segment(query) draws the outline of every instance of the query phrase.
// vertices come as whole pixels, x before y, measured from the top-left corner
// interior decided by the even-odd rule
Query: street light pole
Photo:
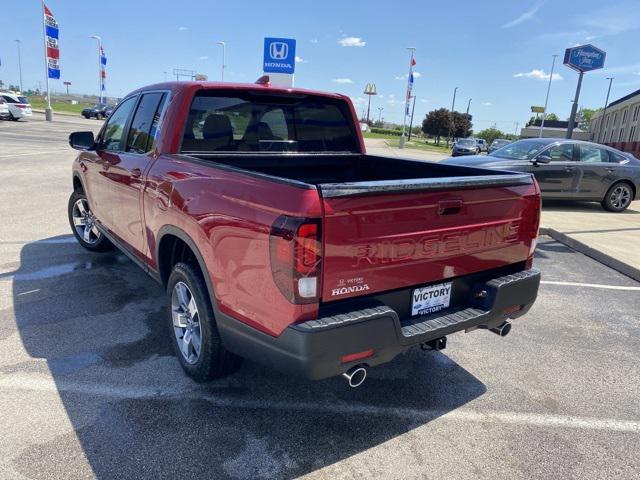
[[[468,102],[467,108],[466,111],[466,115],[469,115],[470,105],[470,104],[472,100],[472,98],[470,98]]]
[[[221,80],[223,83],[224,79],[224,72],[226,65],[226,42],[222,41],[217,41],[216,43],[217,45],[221,45],[222,49],[222,55],[221,76]]]
[[[455,106],[456,94],[459,87],[455,87],[454,89],[452,105],[450,115],[451,116],[449,130],[449,138],[451,141],[453,140],[452,135],[453,128],[454,118],[453,114]]]
[[[97,40],[98,54],[98,66],[99,88],[99,104],[103,104],[102,97],[102,75],[101,52],[101,37],[96,35],[91,35],[88,37]]]
[[[17,44],[18,58],[19,69],[20,89],[22,93],[23,87],[22,71],[21,62],[21,47],[20,49],[21,42],[18,38],[17,40],[15,40]]]
[[[609,80],[609,84],[606,97],[605,104],[602,115],[600,123],[597,141],[599,143],[604,143],[600,140],[605,140],[600,138],[602,133],[603,126],[605,119],[606,112],[607,110],[609,97],[612,85],[612,81],[614,80],[614,77],[608,77],[605,79]]]
[[[381,123],[381,115],[384,108],[385,107],[378,107],[379,113],[378,123]]]
[[[553,76],[556,59],[558,56],[557,54],[553,54],[552,65],[548,85],[545,101],[542,119],[539,133],[539,137],[542,138],[543,134],[543,130],[546,117],[546,113],[548,102],[550,91],[551,83],[553,79]]]

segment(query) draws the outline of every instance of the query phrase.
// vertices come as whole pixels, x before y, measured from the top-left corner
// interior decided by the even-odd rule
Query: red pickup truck
[[[167,289],[168,324],[182,367],[198,382],[231,373],[243,357],[315,380],[344,374],[353,387],[365,381],[366,368],[385,363],[412,346],[435,349],[445,348],[447,334],[483,328],[505,336],[511,327],[507,320],[526,314],[536,297],[541,274],[532,265],[540,215],[540,191],[532,175],[367,155],[354,108],[347,96],[296,89],[275,88],[264,78],[257,84],[174,82],[152,85],[133,92],[118,105],[95,139],[91,131],[70,134],[70,146],[81,151],[73,166],[73,191],[67,209],[72,230],[82,247],[100,252],[115,245]]]

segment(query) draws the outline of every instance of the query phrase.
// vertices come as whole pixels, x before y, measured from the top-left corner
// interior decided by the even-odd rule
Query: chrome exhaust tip
[[[361,366],[356,366],[341,375],[346,379],[348,383],[351,388],[356,388],[362,385],[365,380],[367,375],[367,371],[365,367]]]
[[[490,329],[490,331],[502,337],[504,337],[508,335],[511,329],[511,323],[507,321],[505,321],[499,326]]]

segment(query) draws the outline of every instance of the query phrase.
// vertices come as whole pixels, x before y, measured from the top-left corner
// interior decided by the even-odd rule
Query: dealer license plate
[[[414,289],[412,296],[412,316],[430,314],[449,307],[452,287],[452,282],[450,282]]]

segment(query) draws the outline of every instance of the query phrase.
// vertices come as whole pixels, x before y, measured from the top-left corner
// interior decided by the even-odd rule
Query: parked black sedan
[[[532,172],[539,183],[544,199],[565,200],[594,201],[600,202],[605,209],[614,212],[623,212],[633,200],[639,199],[640,175],[640,161],[630,154],[605,146],[589,142],[558,139],[523,139],[505,146],[486,156],[471,156],[459,159],[449,158],[442,163],[505,170]]]
[[[93,117],[99,120],[107,117],[106,111],[109,107],[105,104],[97,104],[90,107],[86,108],[82,110],[81,115],[88,119]]]

